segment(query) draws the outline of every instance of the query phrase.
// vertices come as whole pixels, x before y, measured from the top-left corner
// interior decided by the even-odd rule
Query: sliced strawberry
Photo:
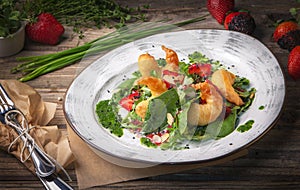
[[[288,72],[291,77],[296,80],[299,79],[300,79],[300,46],[296,46],[290,53],[288,59]]]
[[[278,40],[288,33],[288,32],[299,29],[299,25],[296,22],[292,21],[287,21],[280,23],[276,28],[273,34],[273,38],[275,42],[278,42]]]
[[[200,76],[201,77],[206,77],[210,75],[211,73],[212,68],[210,64],[200,64],[194,63],[196,64],[191,64],[193,65],[189,66],[188,70],[189,74],[196,74]]]
[[[207,8],[210,13],[218,22],[218,23],[223,24],[226,14],[230,11],[234,9],[234,0],[207,0]]]
[[[163,73],[163,80],[164,80],[166,84],[168,89],[171,87],[177,86],[175,85],[177,84],[182,84],[185,76],[177,72],[172,71],[168,70],[163,70],[162,75]]]
[[[134,101],[128,97],[125,97],[121,99],[119,103],[123,108],[129,111],[131,111],[133,107],[134,103]]]
[[[125,109],[129,111],[132,111],[134,103],[135,100],[139,97],[139,93],[137,92],[133,92],[133,93],[123,98],[119,101],[119,104]]]

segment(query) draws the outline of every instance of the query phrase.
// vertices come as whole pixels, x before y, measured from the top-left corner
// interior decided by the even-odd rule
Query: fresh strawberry
[[[26,33],[29,38],[33,41],[34,41],[51,45],[54,45],[58,43],[61,36],[64,32],[64,28],[56,19],[52,14],[48,13],[41,13],[37,18],[37,22],[32,23],[28,23],[26,26]]]
[[[210,13],[218,22],[218,23],[223,24],[226,14],[230,11],[234,9],[234,0],[207,0],[207,8]]]
[[[225,19],[224,24],[225,29],[232,30],[244,33],[251,35],[254,31],[256,27],[255,21],[253,17],[247,12],[242,11],[240,12],[233,12],[227,15]]]
[[[276,28],[273,34],[273,38],[275,42],[278,42],[278,40],[288,33],[288,32],[299,29],[299,27],[297,23],[293,21],[285,21],[281,23],[276,27]]]
[[[291,77],[296,80],[299,79],[300,79],[300,46],[296,46],[290,53],[288,59],[288,72]]]

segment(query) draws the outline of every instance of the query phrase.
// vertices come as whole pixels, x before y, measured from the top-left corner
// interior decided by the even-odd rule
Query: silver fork
[[[70,186],[55,174],[56,167],[46,154],[30,139],[32,139],[28,133],[24,133],[24,127],[22,123],[18,120],[20,117],[27,122],[27,121],[23,113],[18,110],[14,105],[13,101],[10,99],[3,86],[0,83],[0,120],[3,124],[7,124],[15,130],[18,134],[25,145],[28,149],[30,153],[31,158],[35,167],[36,173],[38,177],[41,181],[47,190],[64,190],[73,189]]]

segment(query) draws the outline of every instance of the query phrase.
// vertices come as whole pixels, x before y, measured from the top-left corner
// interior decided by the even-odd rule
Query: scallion
[[[21,72],[26,74],[18,80],[23,82],[28,81],[45,74],[75,63],[80,60],[84,57],[100,53],[104,51],[110,50],[125,44],[133,41],[139,39],[152,35],[168,31],[170,31],[188,24],[193,23],[204,20],[207,15],[205,15],[200,17],[173,24],[174,25],[165,24],[158,26],[152,23],[144,23],[134,24],[130,27],[126,27],[118,29],[111,33],[96,39],[83,45],[59,52],[51,54],[37,56],[19,57],[16,59],[19,61],[25,61],[25,62],[14,67],[11,71],[13,73]]]

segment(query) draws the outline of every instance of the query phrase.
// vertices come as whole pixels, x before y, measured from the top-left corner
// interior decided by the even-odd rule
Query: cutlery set
[[[29,155],[25,159],[25,161],[30,157],[35,167],[35,171],[37,176],[47,190],[70,190],[73,188],[65,182],[59,177],[57,176],[56,171],[56,166],[52,158],[48,155],[39,147],[34,143],[34,139],[28,133],[30,129],[28,122],[24,114],[16,107],[14,103],[10,98],[2,85],[0,83],[0,122],[9,126],[17,132],[18,136],[13,143],[20,138],[23,142],[23,146],[22,151],[27,148]],[[21,152],[20,159],[23,163],[24,159]],[[10,145],[8,149],[10,149]]]

